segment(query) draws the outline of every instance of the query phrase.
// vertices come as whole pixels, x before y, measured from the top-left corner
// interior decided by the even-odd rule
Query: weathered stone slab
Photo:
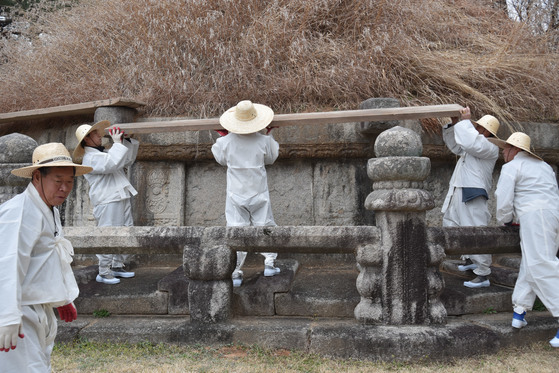
[[[352,318],[354,309],[360,299],[354,283],[358,273],[356,267],[326,267],[322,266],[313,268],[300,268],[288,292],[279,293],[275,295],[275,313],[280,316],[335,317],[343,317]]]
[[[168,315],[185,315],[189,313],[188,304],[188,291],[189,279],[185,276],[183,267],[181,266],[161,279],[158,283],[157,287],[159,291],[168,293]]]
[[[272,277],[267,277],[263,276],[263,265],[261,264],[257,267],[243,267],[243,282],[241,287],[233,288],[232,308],[234,315],[245,316],[272,316],[279,314],[277,310],[281,303],[279,295],[289,292],[299,264],[294,260],[287,259],[285,260],[276,260],[275,266],[281,269],[280,273]]]
[[[134,198],[133,211],[135,225],[148,226],[179,226],[184,225],[184,221],[185,191],[183,187],[185,183],[185,173],[184,164],[176,162],[138,162],[133,167],[133,173],[131,173],[131,183],[137,187],[138,193]]]
[[[189,284],[188,294],[188,298],[191,321],[198,323],[210,324],[224,322],[229,320],[231,316],[231,300],[232,284],[230,279],[225,281],[195,281],[191,280]]]

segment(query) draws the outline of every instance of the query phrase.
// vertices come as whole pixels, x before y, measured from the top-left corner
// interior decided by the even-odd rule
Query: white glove
[[[0,326],[0,351],[3,351],[7,352],[11,349],[15,349],[16,348],[18,336],[21,338],[25,337],[21,333],[21,324],[11,324],[13,325]]]
[[[123,131],[120,130],[120,128],[116,127],[109,130],[109,134],[111,137],[114,143],[122,143],[122,139]]]

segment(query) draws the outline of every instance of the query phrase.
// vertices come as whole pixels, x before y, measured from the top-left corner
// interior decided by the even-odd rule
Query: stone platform
[[[226,323],[209,324],[191,323],[188,317],[161,315],[157,316],[133,315],[120,315],[103,318],[79,315],[78,320],[71,323],[59,322],[58,342],[70,342],[79,337],[90,341],[139,343],[143,342],[188,345],[200,344],[213,345],[235,344],[258,345],[263,348],[296,350],[328,357],[391,361],[441,360],[451,358],[470,357],[474,355],[495,353],[506,346],[519,346],[535,342],[547,343],[555,334],[558,322],[546,312],[531,312],[528,318],[530,325],[519,331],[510,327],[511,313],[481,314],[459,317],[450,317],[446,325],[430,326],[405,326],[361,325],[355,319],[341,318],[275,317],[237,317]]]
[[[529,325],[519,332],[510,326],[512,288],[495,284],[485,289],[468,289],[461,284],[464,280],[473,277],[473,273],[462,273],[452,270],[458,261],[447,260],[442,266],[446,286],[441,298],[450,315],[445,325],[406,326],[362,325],[354,318],[353,311],[360,299],[354,285],[359,271],[351,261],[329,262],[299,262],[293,259],[282,259],[277,262],[282,271],[280,275],[269,278],[263,276],[261,259],[255,254],[246,262],[244,285],[233,290],[233,318],[228,323],[205,324],[189,321],[187,292],[188,281],[184,276],[182,266],[148,266],[135,268],[136,278],[122,279],[119,285],[106,285],[95,282],[96,266],[81,267],[75,271],[82,292],[75,302],[79,313],[78,321],[68,324],[61,322],[57,341],[69,342],[78,337],[96,341],[114,341],[189,344],[257,344],[265,348],[292,349],[334,357],[374,360],[395,360],[444,359],[450,357],[463,357],[483,353],[495,353],[502,347],[538,341],[545,342],[552,338],[557,329],[557,321],[547,312],[531,312],[528,316]],[[106,309],[112,316],[105,318],[93,318],[93,312]]]
[[[361,299],[355,285],[359,272],[356,265],[349,260],[327,261],[300,261],[293,259],[278,259],[277,264],[282,273],[273,277],[264,277],[262,259],[256,254],[249,254],[244,269],[244,281],[241,287],[233,289],[233,316],[285,316],[354,318],[354,310]],[[95,310],[105,309],[112,314],[173,315],[188,315],[188,281],[180,264],[167,263],[157,266],[140,266],[134,269],[137,277],[121,280],[121,284],[107,285],[95,282],[98,267],[94,265],[78,268],[75,272],[80,288],[80,296],[75,302],[79,312],[91,315]],[[492,287],[477,289],[470,289],[463,286],[463,282],[476,277],[471,271],[459,272],[456,268],[459,260],[446,260],[441,267],[446,286],[441,297],[449,316],[493,312],[508,312],[512,309],[511,296],[513,283],[504,284],[498,279],[514,277],[517,269],[498,265],[502,261],[497,260],[493,269],[499,268],[499,274],[491,277]]]

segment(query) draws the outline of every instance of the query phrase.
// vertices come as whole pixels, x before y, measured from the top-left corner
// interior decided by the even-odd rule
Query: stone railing
[[[279,253],[355,253],[360,270],[356,285],[361,299],[354,312],[357,320],[364,324],[379,323],[394,325],[439,324],[446,322],[446,311],[439,298],[444,286],[438,267],[446,254],[519,252],[518,230],[506,227],[444,228],[428,228],[425,223],[425,211],[434,207],[430,193],[422,189],[422,182],[429,174],[430,160],[421,156],[421,142],[416,132],[400,127],[395,127],[382,133],[377,139],[375,146],[378,157],[369,161],[368,170],[374,189],[365,202],[367,209],[374,210],[377,218],[377,226],[304,226],[250,227],[104,227],[95,229],[75,227],[67,229],[67,236],[73,243],[77,253],[116,253],[120,252],[139,253],[183,253],[183,263],[186,275],[189,279],[189,304],[191,321],[207,323],[225,322],[231,318],[232,285],[230,281],[235,262],[235,251],[239,250],[255,252],[266,251],[270,248]]]
[[[272,246],[274,252],[317,253],[355,253],[360,270],[356,285],[361,299],[354,312],[356,319],[363,324],[377,323],[395,325],[439,324],[446,322],[446,311],[439,298],[444,286],[438,267],[446,254],[519,252],[518,232],[513,228],[429,228],[426,223],[426,211],[434,208],[433,196],[424,188],[423,181],[429,176],[431,164],[429,158],[421,156],[423,151],[421,137],[412,130],[397,126],[378,134],[375,143],[376,158],[369,159],[367,174],[373,182],[373,190],[365,201],[365,208],[375,212],[376,226],[286,226],[263,228],[194,227],[190,226],[166,227],[66,227],[66,235],[73,243],[76,253],[183,253],[184,272],[190,278],[189,291],[190,318],[194,322],[208,323],[225,322],[231,318],[232,285],[230,280],[235,261],[235,251],[265,251]],[[6,158],[1,169],[6,175],[24,159],[31,159],[32,146],[26,146],[27,152],[15,160]],[[12,186],[10,177],[2,178],[5,196],[20,191],[23,186],[19,180]]]

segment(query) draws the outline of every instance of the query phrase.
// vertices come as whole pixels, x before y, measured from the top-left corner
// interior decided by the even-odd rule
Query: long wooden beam
[[[53,107],[30,110],[5,113],[0,113],[0,124],[11,122],[34,120],[56,117],[90,114],[93,114],[97,108],[107,106],[123,106],[133,108],[137,108],[146,104],[135,100],[124,98],[112,98],[109,99]]]
[[[275,115],[271,125],[277,127],[300,125],[308,125],[338,123],[344,123],[368,121],[380,121],[414,119],[446,117],[452,117],[459,116],[459,112],[462,106],[455,104],[449,104],[445,105],[439,105],[408,107],[371,109],[338,111],[307,113],[285,114],[279,114]],[[174,132],[205,130],[212,130],[223,129],[219,123],[219,118],[210,118],[206,119],[197,119],[124,123],[116,125],[128,133],[141,133]]]

